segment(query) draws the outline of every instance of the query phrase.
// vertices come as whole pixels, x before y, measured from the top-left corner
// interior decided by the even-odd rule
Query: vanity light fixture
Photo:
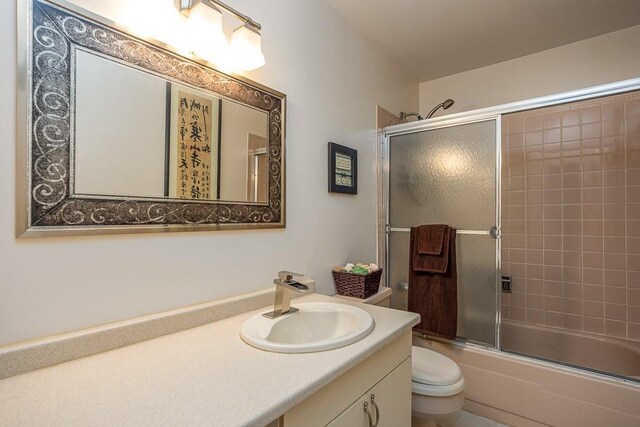
[[[265,59],[261,49],[261,38],[260,33],[251,26],[246,24],[236,29],[232,35],[229,47],[230,63],[242,70],[248,71],[262,67],[265,63]]]
[[[202,58],[215,62],[219,62],[220,57],[227,47],[227,41],[223,31],[222,22],[222,12],[212,3],[208,0],[205,0],[195,5],[189,10],[189,14],[187,22],[187,27],[189,46],[193,53]]]
[[[261,25],[248,16],[241,13],[222,2],[218,0],[176,0],[177,6],[180,12],[195,23],[188,23],[193,30],[192,39],[203,41],[198,43],[193,52],[197,55],[223,65],[228,68],[244,71],[249,71],[263,66],[265,62],[261,47]],[[220,10],[227,12],[243,22],[243,25],[233,31],[230,42],[227,46],[222,29],[222,15]],[[224,37],[224,45],[219,41]]]

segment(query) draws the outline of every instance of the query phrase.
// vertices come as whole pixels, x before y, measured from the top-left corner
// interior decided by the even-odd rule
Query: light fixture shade
[[[151,38],[177,48],[182,48],[182,40],[185,34],[185,19],[176,13],[174,5],[169,1],[147,0],[131,0],[133,1],[122,2],[122,7],[117,8],[119,14],[115,16],[115,21],[126,27],[130,33],[136,36],[144,38]]]
[[[235,30],[232,35],[229,47],[229,56],[234,68],[244,71],[249,71],[259,68],[265,64],[265,58],[261,49],[261,35],[256,31],[249,28],[245,25]]]
[[[196,5],[190,10],[188,23],[190,38],[190,47],[192,52],[199,57],[214,62],[218,61],[223,54],[227,46],[227,40],[224,34],[222,26],[222,12],[211,3],[205,0]]]

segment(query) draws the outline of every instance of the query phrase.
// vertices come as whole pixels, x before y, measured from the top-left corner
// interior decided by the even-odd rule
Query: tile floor
[[[466,411],[461,410],[447,417],[437,421],[437,426],[440,427],[508,427],[507,425],[493,421]]]

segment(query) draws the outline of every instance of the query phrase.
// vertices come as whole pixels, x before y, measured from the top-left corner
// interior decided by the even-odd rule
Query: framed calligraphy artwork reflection
[[[169,120],[171,128],[170,133],[171,137],[168,146],[168,156],[170,165],[169,174],[169,196],[182,199],[207,200],[219,198],[219,188],[217,184],[219,176],[218,156],[219,150],[218,130],[219,126],[218,115],[220,101],[215,98],[207,98],[182,88],[172,88],[168,83],[169,91],[167,98],[170,99]]]

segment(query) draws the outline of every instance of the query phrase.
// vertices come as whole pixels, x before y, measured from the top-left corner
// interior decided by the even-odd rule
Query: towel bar
[[[475,235],[490,235],[492,234],[490,230],[485,231],[479,230],[456,230],[456,234]],[[410,232],[411,229],[409,228],[392,227],[388,227],[388,232]]]

